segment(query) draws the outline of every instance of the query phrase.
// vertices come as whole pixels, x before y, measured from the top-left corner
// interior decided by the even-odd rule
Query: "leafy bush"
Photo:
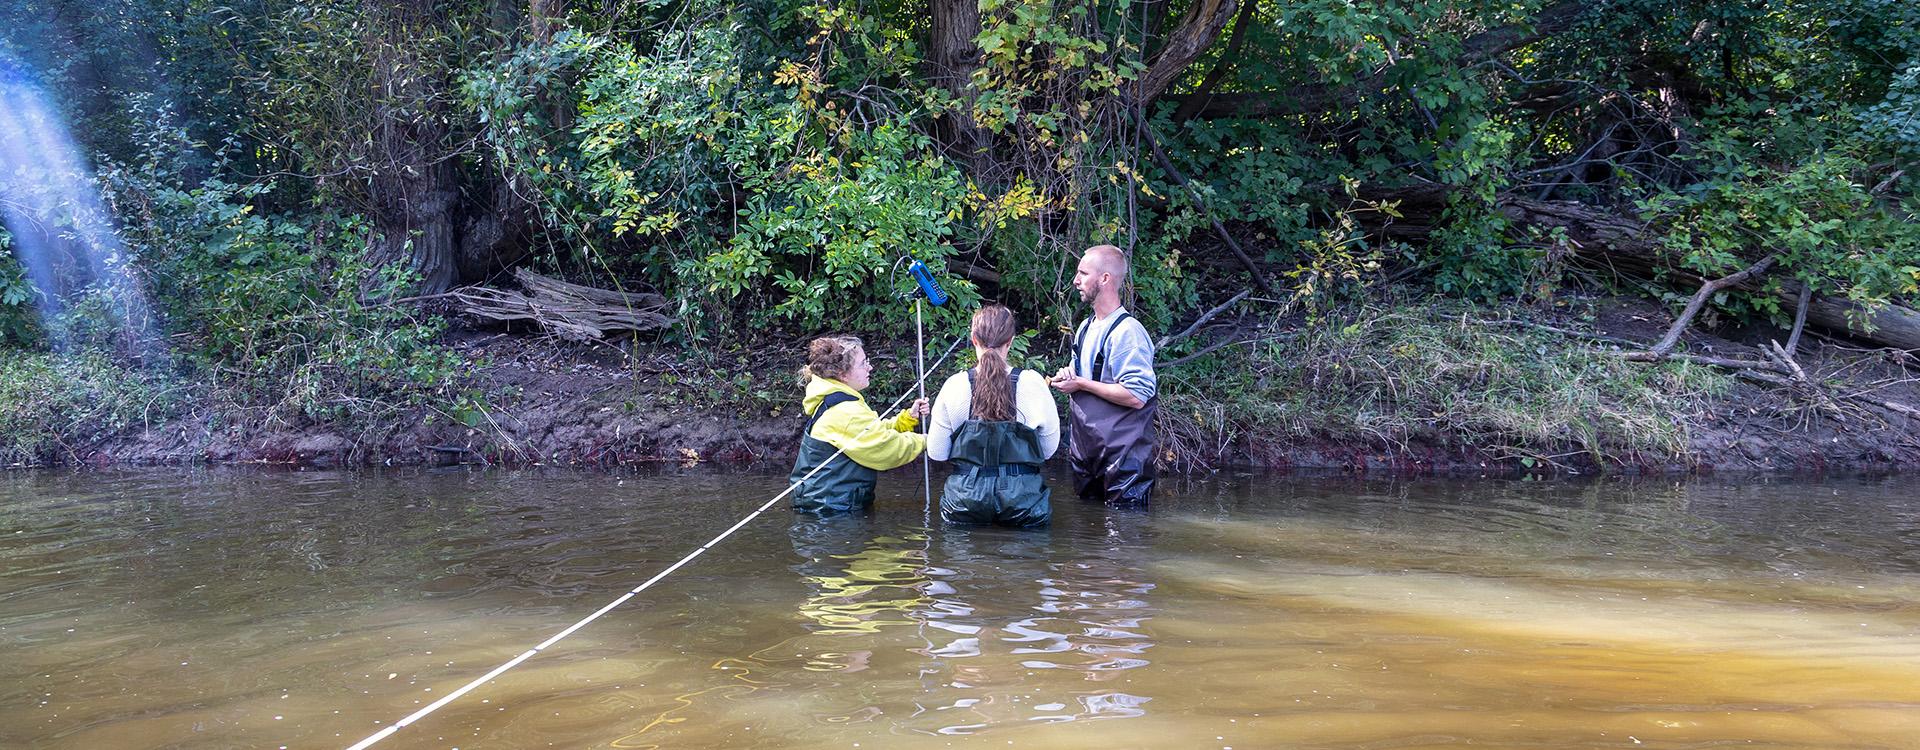
[[[818,71],[791,61],[764,75],[751,70],[740,57],[733,28],[709,26],[669,36],[658,47],[670,51],[648,56],[572,32],[467,78],[465,96],[490,124],[487,137],[504,159],[541,190],[549,211],[582,219],[586,248],[621,242],[640,249],[621,266],[673,272],[662,280],[685,301],[686,313],[706,313],[708,330],[781,323],[812,329],[894,330],[910,321],[911,308],[891,302],[911,282],[890,269],[907,254],[939,269],[954,252],[948,241],[967,199],[967,183],[904,118],[859,123],[824,96]],[[577,66],[580,72],[572,140],[551,132],[537,99],[523,93],[535,83]],[[977,297],[972,285],[956,280],[947,289],[966,306]]]
[[[26,276],[24,268],[8,250],[11,244],[11,235],[0,227],[0,346],[32,347],[41,341],[36,304],[37,290]]]
[[[1920,163],[1920,55],[1916,55],[1914,63],[1892,81],[1884,101],[1866,110],[1861,117],[1862,129],[1865,135],[1889,146],[1891,150],[1900,155],[1910,164]]]
[[[1722,303],[1734,312],[1761,312],[1776,319],[1789,318],[1794,311],[1780,309],[1781,289],[1803,282],[1819,294],[1846,297],[1867,307],[1912,297],[1920,286],[1920,227],[1909,210],[1886,202],[1870,192],[1873,165],[1846,153],[1827,151],[1790,169],[1778,170],[1725,154],[1707,158],[1714,164],[1710,177],[1681,191],[1665,193],[1643,204],[1647,213],[1667,229],[1662,241],[1682,267],[1710,278],[1731,274],[1755,262],[1763,252],[1778,255],[1777,265],[1757,293],[1729,292]]]

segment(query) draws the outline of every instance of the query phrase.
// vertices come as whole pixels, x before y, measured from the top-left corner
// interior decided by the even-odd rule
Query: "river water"
[[[879,509],[869,517],[817,521],[777,508],[666,580],[512,670],[387,738],[375,748],[1428,748],[1920,748],[1920,497],[1904,479],[1589,480],[1585,481],[1370,480],[1233,475],[1165,484],[1151,511],[1117,511],[1056,497],[1056,522],[1045,532],[928,527],[915,471],[883,476]],[[223,470],[0,474],[0,748],[345,748],[532,647],[669,565],[785,487],[779,474],[667,469],[629,476],[551,471],[270,472]]]

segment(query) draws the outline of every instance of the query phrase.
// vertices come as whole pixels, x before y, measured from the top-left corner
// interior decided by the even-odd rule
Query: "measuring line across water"
[[[432,703],[384,728],[351,746],[346,750],[363,750],[379,742],[547,649],[597,619],[620,606],[712,548],[779,502],[843,454],[843,450],[835,453],[786,489],[695,550],[639,585],[589,615],[560,631],[545,641],[525,651]],[[881,413],[890,413],[916,389],[922,387],[928,371],[923,366],[916,382]],[[962,334],[934,363],[933,368],[939,367],[968,336]]]

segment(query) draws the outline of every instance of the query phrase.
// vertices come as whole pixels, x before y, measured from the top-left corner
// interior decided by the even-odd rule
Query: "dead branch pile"
[[[659,294],[622,292],[568,283],[521,269],[516,272],[516,278],[524,292],[476,286],[459,289],[449,293],[463,312],[482,318],[504,322],[529,321],[560,337],[580,341],[601,340],[613,333],[651,331],[671,326],[675,320],[664,313],[668,300]]]

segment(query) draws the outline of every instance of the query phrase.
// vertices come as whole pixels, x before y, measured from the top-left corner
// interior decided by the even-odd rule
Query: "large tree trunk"
[[[387,21],[369,32],[377,87],[373,144],[380,160],[368,185],[376,236],[372,257],[383,267],[401,265],[418,276],[413,292],[427,294],[445,292],[459,281],[456,259],[460,189],[456,160],[449,154],[447,122],[443,116],[448,87],[442,62],[432,58],[430,52],[408,44],[435,21],[431,0],[403,0],[369,7],[370,15]]]
[[[417,276],[418,281],[411,291],[420,294],[435,294],[452,288],[460,279],[456,255],[459,244],[456,217],[459,195],[458,176],[450,160],[432,164],[408,164],[394,173],[380,175],[373,180],[371,192],[375,207],[375,224],[378,234],[373,257],[382,267],[400,263]]]
[[[506,177],[489,170],[464,170],[459,136],[449,130],[447,112],[452,106],[452,70],[458,63],[434,58],[435,49],[411,41],[436,34],[432,27],[446,21],[434,13],[432,0],[369,0],[369,16],[386,20],[368,40],[378,84],[373,142],[380,159],[367,186],[376,234],[372,258],[383,267],[402,266],[418,277],[411,294],[438,294],[461,283],[490,277],[524,257],[534,218],[533,207]],[[530,4],[528,22],[535,37],[550,37],[564,8],[562,0],[536,0]]]
[[[976,93],[972,85],[972,74],[979,64],[979,51],[974,39],[982,32],[978,0],[931,0],[930,38],[928,47],[927,66],[931,80],[954,97],[955,105],[941,119],[940,134],[950,156],[967,166],[967,173],[978,178],[983,176],[980,168],[991,147],[991,135],[975,121],[972,111]]]

